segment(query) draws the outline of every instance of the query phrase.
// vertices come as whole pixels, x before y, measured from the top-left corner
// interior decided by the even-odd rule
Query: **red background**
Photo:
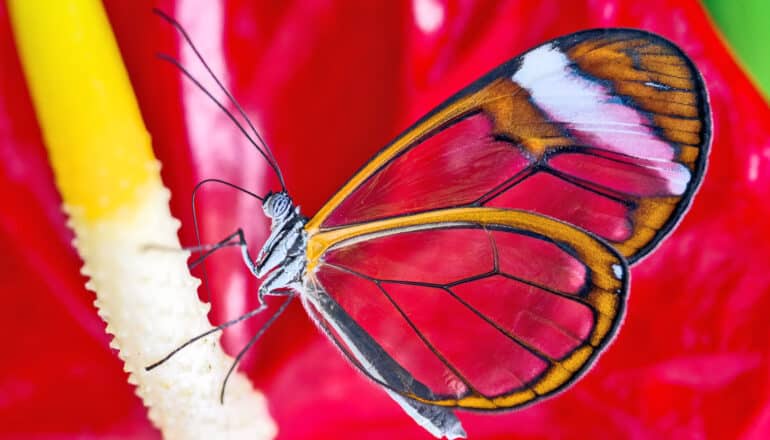
[[[311,215],[360,166],[395,135],[448,96],[498,64],[547,39],[581,29],[611,26],[637,27],[659,33],[679,44],[703,71],[712,99],[715,132],[708,173],[690,211],[669,240],[633,269],[628,317],[617,339],[586,378],[559,397],[521,411],[498,415],[460,414],[471,438],[766,438],[770,432],[770,271],[769,196],[770,188],[770,110],[727,51],[696,0],[475,1],[428,1],[442,11],[435,27],[418,24],[416,2],[344,1],[225,2],[161,1],[158,6],[181,20],[261,128],[285,172],[288,188],[305,213]],[[0,4],[0,281],[2,287],[0,375],[0,437],[84,438],[112,436],[158,438],[113,352],[79,272],[80,262],[73,248],[13,44],[5,4]],[[163,170],[164,181],[173,191],[172,210],[182,221],[181,239],[194,243],[189,195],[194,184],[204,177],[220,177],[262,193],[276,186],[265,178],[266,168],[221,115],[172,68],[153,57],[158,50],[179,55],[177,35],[150,12],[153,1],[114,1],[105,2]],[[240,366],[266,394],[282,438],[429,438],[387,396],[349,367],[295,304]],[[257,247],[267,228],[258,204],[213,187],[200,200],[204,240],[214,241],[241,224]],[[226,251],[209,263],[215,323],[240,314],[255,303],[256,286],[235,255]],[[260,323],[258,319],[227,333],[224,343],[235,354]]]

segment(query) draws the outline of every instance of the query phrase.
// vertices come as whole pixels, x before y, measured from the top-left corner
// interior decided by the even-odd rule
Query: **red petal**
[[[401,4],[361,2],[228,2],[226,7],[180,0],[161,2],[163,8],[182,20],[218,72],[224,72],[235,92],[273,146],[292,193],[306,214],[312,214],[347,178],[393,136],[458,89],[505,60],[549,38],[585,28],[604,26],[640,27],[664,35],[680,45],[702,70],[712,97],[715,134],[708,174],[690,212],[670,239],[635,268],[627,320],[615,344],[587,377],[562,396],[521,411],[494,416],[460,415],[473,438],[699,437],[720,438],[762,438],[770,429],[770,344],[766,318],[770,308],[770,240],[766,231],[770,226],[770,109],[732,59],[696,0],[607,0],[467,3],[420,0]],[[11,39],[5,5],[0,3],[0,201],[0,239],[5,313],[0,327],[7,340],[0,369],[0,436],[156,436],[112,352],[79,273],[79,262],[72,248]],[[182,240],[193,243],[188,196],[197,179],[217,176],[265,192],[268,170],[217,110],[152,54],[159,50],[177,53],[174,34],[150,13],[150,2],[109,2],[108,7],[157,152],[164,164],[164,178],[173,191],[172,209],[183,221]],[[283,438],[429,438],[385,394],[353,370],[295,306],[243,364],[259,387],[266,391]],[[203,236],[211,242],[239,224],[245,226],[257,245],[267,228],[257,205],[213,189],[202,195]],[[237,255],[217,257],[211,264],[216,320],[239,314],[254,303],[256,283],[242,270]],[[254,322],[227,335],[226,345],[235,352],[259,323]]]

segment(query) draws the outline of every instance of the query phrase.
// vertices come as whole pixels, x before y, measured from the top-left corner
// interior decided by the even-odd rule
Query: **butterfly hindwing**
[[[404,133],[363,168],[320,211],[306,226],[310,233],[438,209],[479,206],[533,211],[576,225],[609,241],[632,263],[647,253],[671,230],[688,205],[703,175],[710,139],[710,112],[704,83],[690,60],[670,42],[644,31],[612,29],[581,32],[546,43],[510,61],[468,87]]]
[[[520,406],[559,391],[582,373],[611,338],[623,315],[627,285],[626,262],[611,246],[570,225],[535,214],[520,211],[483,208],[462,208],[443,210],[371,222],[316,234],[310,238],[306,287],[308,312],[357,367],[387,388],[407,398],[432,405],[490,410]]]

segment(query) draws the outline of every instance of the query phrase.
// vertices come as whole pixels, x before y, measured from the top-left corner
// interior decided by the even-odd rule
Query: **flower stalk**
[[[211,327],[206,317],[210,305],[198,302],[196,290],[199,283],[187,270],[187,252],[182,250],[177,236],[179,221],[171,216],[168,203],[170,194],[161,181],[158,164],[114,37],[100,1],[94,0],[64,0],[53,2],[10,0],[8,4],[18,50],[63,204],[76,237],[75,245],[84,262],[82,272],[91,278],[86,286],[97,294],[95,304],[113,339],[111,345],[117,350],[131,381],[149,410],[149,417],[167,438],[272,438],[276,429],[267,411],[264,397],[241,374],[231,377],[224,405],[219,404],[219,389],[233,359],[223,352],[214,334],[200,341],[149,373],[144,367],[156,361],[183,342]]]

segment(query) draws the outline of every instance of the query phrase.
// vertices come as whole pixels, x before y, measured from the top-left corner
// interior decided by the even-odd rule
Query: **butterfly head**
[[[274,220],[274,222],[283,220],[291,214],[294,206],[292,201],[288,194],[284,191],[276,193],[269,193],[265,198],[263,204],[263,209],[266,216]]]

